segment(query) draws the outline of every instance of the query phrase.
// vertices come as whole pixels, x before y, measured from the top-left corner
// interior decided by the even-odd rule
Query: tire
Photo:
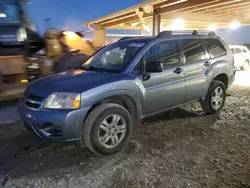
[[[205,99],[201,101],[201,106],[204,111],[209,114],[213,114],[218,112],[221,111],[224,106],[226,98],[226,88],[223,82],[214,80],[216,81],[212,81],[212,82],[208,90],[208,91],[207,95]],[[217,95],[215,93],[216,91],[214,90],[218,89],[219,88],[221,89],[218,91],[222,91],[221,99],[217,99],[213,96]],[[217,102],[216,101],[221,101],[219,102],[218,102],[218,106],[216,106]],[[216,100],[214,103],[212,99],[216,99]]]
[[[249,61],[247,59],[244,63],[244,64],[241,68],[241,70],[246,70],[244,71],[248,70],[249,66]]]
[[[133,128],[132,118],[129,112],[122,106],[117,104],[111,103],[105,103],[107,104],[102,104],[98,106],[88,115],[86,120],[83,126],[83,139],[90,150],[96,154],[101,155],[110,155],[115,153],[121,150],[128,142],[131,136]],[[120,119],[116,124],[126,124],[126,130],[124,134],[120,133],[111,133],[111,131],[119,131],[110,127],[113,121],[113,116],[118,115]],[[113,138],[108,139],[108,141],[104,144],[114,144],[114,146],[105,146],[101,143],[100,139],[105,137],[108,134],[107,138],[113,135]],[[117,134],[117,138],[121,139],[115,147],[113,140],[114,138],[113,134]],[[101,126],[107,127],[113,130],[105,130],[101,128]],[[100,137],[101,132],[104,136],[102,137]],[[109,122],[109,126],[104,125]],[[106,123],[102,124],[105,120],[106,118]],[[119,127],[123,127],[123,125],[119,125]]]

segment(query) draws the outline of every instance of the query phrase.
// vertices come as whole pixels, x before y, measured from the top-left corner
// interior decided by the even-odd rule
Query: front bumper
[[[33,132],[40,138],[44,140],[53,141],[68,142],[72,142],[80,145],[82,142],[82,127],[85,117],[87,113],[90,108],[86,108],[75,110],[47,110],[41,109],[37,110],[27,107],[21,100],[18,108],[20,116],[24,123],[27,129]]]

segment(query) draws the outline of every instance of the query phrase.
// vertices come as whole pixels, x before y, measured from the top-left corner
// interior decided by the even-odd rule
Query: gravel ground
[[[3,92],[0,92],[0,102],[5,101],[19,99],[22,95],[24,91],[24,89],[18,89],[14,90],[7,91]]]
[[[43,188],[62,187],[69,187],[73,188],[82,187],[144,187],[174,187],[178,188],[187,187],[201,188],[205,187],[224,188],[250,188],[250,87],[235,85],[229,90],[225,108],[218,115],[204,115],[198,104],[191,105],[144,120],[141,126],[141,131],[128,145],[123,151],[111,156],[97,156],[93,154],[85,147],[81,148],[73,145],[43,142],[25,130],[22,124],[17,124],[9,126],[0,126],[0,179],[3,187],[39,187]]]

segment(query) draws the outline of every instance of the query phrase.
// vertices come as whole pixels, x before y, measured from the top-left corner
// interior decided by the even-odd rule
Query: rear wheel
[[[244,64],[241,68],[241,69],[246,71],[247,69],[248,71],[249,65],[249,61],[247,59],[244,63]]]
[[[122,106],[117,104],[109,103],[100,105],[93,110],[88,116],[84,124],[83,130],[84,128],[83,134],[85,142],[88,148],[95,153],[99,155],[109,155],[117,152],[121,150],[127,143],[130,139],[133,127],[132,126],[132,120],[131,116],[127,110]]]
[[[226,96],[226,88],[222,81],[213,81],[210,86],[206,97],[202,102],[201,100],[201,106],[202,108],[206,113],[213,114],[217,112],[222,111],[220,110],[224,107]]]

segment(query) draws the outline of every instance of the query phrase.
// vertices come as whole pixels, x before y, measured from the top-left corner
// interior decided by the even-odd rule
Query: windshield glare
[[[17,5],[16,5],[14,1],[13,2],[10,0],[0,0],[0,24],[14,24],[19,23],[19,9]]]
[[[109,71],[114,72],[120,72],[125,68],[127,64],[131,62],[131,61],[135,56],[143,47],[146,44],[143,42],[142,42],[120,41],[104,48],[95,54],[82,65],[82,68],[91,69],[97,69]]]

